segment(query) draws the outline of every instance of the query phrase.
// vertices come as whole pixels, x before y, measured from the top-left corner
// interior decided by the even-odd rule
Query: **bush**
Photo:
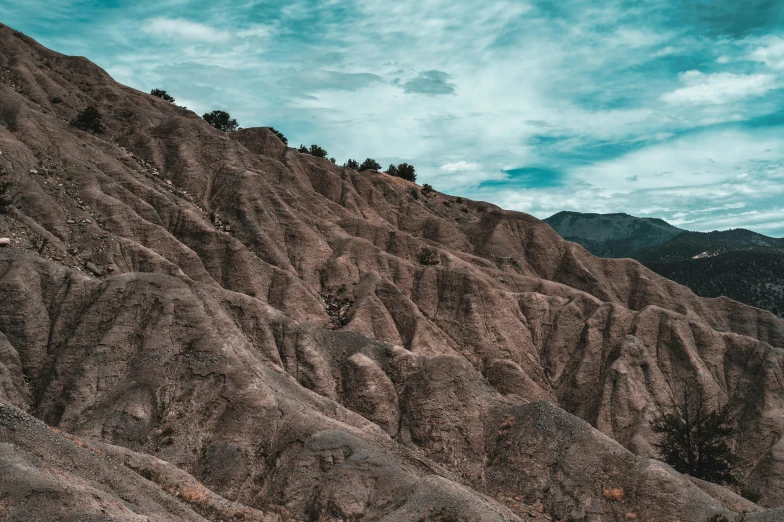
[[[344,163],[343,167],[355,170],[359,170],[359,164],[356,160],[352,159],[350,159],[345,163]]]
[[[336,164],[336,158],[332,157],[330,157],[329,160],[331,163]]]
[[[743,486],[740,490],[740,495],[746,499],[754,503],[758,503],[761,499],[762,495],[760,491],[749,486]]]
[[[402,163],[397,166],[398,177],[412,182],[416,182],[416,174],[414,166],[406,163]]]
[[[230,113],[220,110],[215,110],[203,115],[203,119],[212,126],[219,130],[226,132],[238,131],[239,127],[237,120],[231,117]]]
[[[415,200],[419,200],[419,192],[417,188],[412,188],[410,191],[410,192],[412,196]]]
[[[316,157],[323,158],[327,157],[328,153],[325,149],[317,145],[313,144],[308,148],[301,144],[297,150],[301,153],[308,154]]]
[[[327,150],[317,145],[313,144],[314,145],[311,145],[309,150],[309,154],[320,158],[326,158],[328,154]]]
[[[458,204],[462,204],[464,202],[463,198],[459,197],[458,196],[455,200],[456,203]]]
[[[2,179],[9,174],[4,171],[0,171],[0,213],[4,213],[7,212],[12,202],[11,196],[9,192],[11,187],[11,183]]]
[[[59,97],[55,96],[56,97],[51,98],[50,102],[53,104],[58,104],[62,103],[63,100]]]
[[[273,127],[268,127],[269,130],[274,134],[286,145],[288,144],[288,139],[279,131]]]
[[[93,134],[99,133],[99,134],[104,132],[102,118],[98,110],[94,106],[89,106],[79,113],[69,124]]]
[[[152,89],[150,93],[151,95],[162,99],[168,102],[173,103],[175,102],[175,99],[164,90],[159,89],[155,88],[157,89]]]
[[[398,177],[398,172],[397,168],[394,164],[390,164],[386,172],[390,175],[393,176]]]
[[[674,405],[674,412],[660,414],[651,424],[652,431],[661,436],[660,442],[655,445],[663,459],[677,471],[704,480],[721,484],[731,484],[737,482],[732,473],[738,460],[726,442],[738,431],[733,427],[733,420],[729,404],[713,410],[709,408],[708,401],[699,387],[686,388],[682,402]]]
[[[436,265],[440,264],[440,260],[438,259],[438,255],[433,251],[428,248],[423,248],[418,255],[418,260],[420,264],[425,265]]]
[[[434,192],[434,190],[432,186],[428,184],[424,184],[422,187],[422,194],[424,195],[428,195]]]
[[[382,167],[378,162],[373,159],[368,158],[359,166],[359,171],[363,171],[370,170],[379,171]]]

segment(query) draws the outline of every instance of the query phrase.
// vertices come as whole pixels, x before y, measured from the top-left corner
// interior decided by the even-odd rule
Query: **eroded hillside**
[[[777,515],[719,488],[698,485],[653,459],[650,419],[680,393],[684,381],[698,380],[710,394],[736,407],[741,430],[736,442],[745,483],[763,492],[761,506],[784,504],[784,458],[778,436],[784,428],[784,320],[727,299],[702,299],[631,260],[598,259],[531,216],[437,193],[414,199],[409,182],[378,173],[359,173],[290,149],[264,127],[222,134],[190,111],[116,83],[89,60],[58,55],[4,26],[0,30],[0,167],[11,175],[13,206],[0,219],[0,236],[12,239],[0,252],[0,452],[0,514],[12,519],[140,520],[252,519],[285,520],[521,520],[702,520],[747,509],[750,520],[776,520]],[[77,112],[92,104],[100,110],[107,132],[95,136],[68,125]],[[434,251],[437,264],[421,264],[423,249]]]

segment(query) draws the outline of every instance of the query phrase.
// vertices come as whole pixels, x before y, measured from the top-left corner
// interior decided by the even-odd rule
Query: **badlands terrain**
[[[435,192],[414,198],[414,184],[382,173],[353,171],[287,147],[266,127],[221,133],[189,110],[119,84],[87,59],[58,55],[8,27],[0,26],[0,168],[10,183],[11,203],[0,217],[0,236],[11,241],[0,249],[0,520],[133,521],[251,520],[396,521],[672,521],[784,519],[784,440],[784,320],[726,298],[703,299],[630,259],[599,259],[532,216]],[[687,382],[697,382],[721,404],[732,404],[739,430],[732,444],[741,459],[739,477],[762,496],[755,505],[729,489],[685,477],[656,459],[650,420],[681,394]],[[106,132],[93,135],[68,124],[88,105],[100,111]]]

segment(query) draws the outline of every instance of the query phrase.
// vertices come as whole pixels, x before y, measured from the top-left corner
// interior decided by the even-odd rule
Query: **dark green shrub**
[[[51,98],[50,102],[53,104],[58,104],[62,103],[63,100],[59,97],[55,96],[56,97]]]
[[[11,183],[4,179],[8,174],[4,171],[0,170],[0,213],[5,213],[9,210],[12,200],[10,193]]]
[[[412,196],[415,200],[419,200],[419,193],[418,189],[414,187],[414,188],[411,189],[410,192]]]
[[[268,127],[269,130],[274,134],[286,145],[288,144],[288,139],[279,131],[273,127]]]
[[[231,117],[230,113],[220,110],[215,110],[203,115],[203,119],[212,126],[219,130],[226,132],[238,131],[239,127],[237,120]]]
[[[332,157],[330,157],[329,160],[331,163],[336,164],[336,158]]]
[[[378,162],[373,159],[368,158],[359,166],[359,171],[363,171],[370,170],[379,171],[382,167]]]
[[[397,168],[394,164],[390,164],[386,172],[390,175],[398,177],[398,172]]]
[[[150,93],[151,95],[162,99],[167,102],[174,103],[175,99],[164,90],[159,89],[155,88],[157,89],[152,89]]]
[[[683,400],[674,405],[674,411],[658,415],[651,424],[652,431],[662,437],[655,445],[664,461],[680,472],[704,480],[721,484],[731,484],[736,482],[733,472],[738,461],[727,442],[737,431],[733,424],[733,418],[729,404],[712,410],[700,387],[685,388]]]
[[[748,486],[743,486],[740,490],[740,495],[750,501],[754,503],[758,503],[761,499],[762,495],[760,491],[752,487]]]
[[[414,166],[406,163],[402,163],[397,166],[397,176],[401,178],[412,182],[416,182],[416,174]]]
[[[356,160],[352,159],[350,159],[342,166],[345,168],[349,168],[354,170],[358,170],[359,168],[359,164]]]
[[[428,248],[423,248],[418,254],[417,258],[420,264],[425,265],[436,265],[441,264],[437,254],[433,251]]]
[[[99,134],[104,132],[102,118],[98,110],[94,106],[89,106],[79,113],[69,124],[93,134],[99,133]]]
[[[462,204],[464,200],[463,199],[462,197],[457,197],[455,200],[456,203],[458,204]]]
[[[139,475],[149,481],[156,483],[160,483],[160,475],[157,471],[147,468],[142,468],[138,470]]]
[[[424,184],[422,187],[422,194],[424,195],[428,195],[434,192],[434,190],[432,186],[428,184]]]
[[[308,148],[303,145],[298,148],[298,152],[311,155],[317,157],[326,159],[328,154],[327,150],[315,144],[313,144]]]

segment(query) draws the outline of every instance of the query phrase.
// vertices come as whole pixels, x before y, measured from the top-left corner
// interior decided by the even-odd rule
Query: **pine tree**
[[[212,126],[224,132],[231,132],[239,129],[239,125],[236,119],[232,118],[229,113],[221,110],[215,110],[203,115],[204,120]]]
[[[150,93],[153,96],[158,97],[168,102],[173,103],[175,102],[175,99],[164,90],[155,88],[157,89],[152,89]]]
[[[372,170],[377,171],[382,168],[378,162],[373,159],[367,158],[359,167],[358,171]]]
[[[686,388],[682,402],[674,405],[674,411],[660,414],[651,425],[653,431],[661,437],[659,442],[655,444],[663,460],[679,472],[687,474],[693,477],[720,484],[731,484],[736,482],[733,472],[738,460],[726,441],[736,434],[731,410],[728,404],[711,410],[701,389]]]

